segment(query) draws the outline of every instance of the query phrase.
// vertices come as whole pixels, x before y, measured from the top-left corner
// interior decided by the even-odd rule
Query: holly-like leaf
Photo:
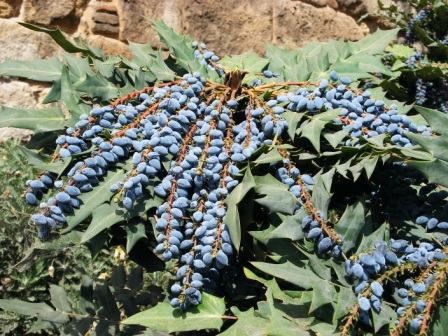
[[[361,199],[352,205],[348,205],[342,216],[338,222],[335,226],[335,230],[344,237],[344,243],[342,247],[344,252],[346,252],[350,250],[356,246],[356,243],[360,234],[363,230],[365,223],[366,218],[365,215],[365,208],[364,204]]]
[[[226,309],[224,299],[203,292],[202,297],[202,302],[197,306],[183,312],[179,310],[173,310],[172,306],[166,302],[159,302],[156,306],[142,312],[136,314],[120,322],[126,325],[139,325],[147,327],[154,331],[179,332],[183,332],[195,330],[214,329],[219,330],[223,324],[223,319]]]
[[[60,78],[63,65],[57,58],[52,58],[54,59],[40,60],[24,61],[7,59],[2,63],[0,65],[0,76],[14,76],[42,82],[50,82],[58,80]]]
[[[100,182],[91,192],[84,193],[77,197],[80,199],[82,205],[80,209],[76,209],[73,215],[67,216],[67,226],[60,233],[65,233],[70,231],[79,224],[86,219],[94,214],[94,213],[100,205],[108,201],[113,196],[109,189],[111,185],[115,183],[123,180],[124,176],[124,169],[112,169],[107,176],[104,181]]]
[[[281,279],[305,289],[310,289],[313,287],[315,282],[323,281],[314,272],[308,269],[298,267],[289,262],[281,264],[275,264],[260,262],[252,262],[251,264],[258,269],[263,272]],[[300,274],[300,276],[296,275]]]
[[[58,324],[66,323],[70,320],[67,315],[55,310],[51,307],[45,303],[32,303],[20,300],[12,299],[6,300],[4,299],[0,299],[0,307],[6,311],[11,311],[23,315],[33,317],[39,317],[43,321]]]
[[[19,22],[19,24],[29,29],[40,32],[44,32],[52,37],[54,41],[66,51],[70,53],[76,53],[80,52],[93,58],[102,59],[103,57],[102,53],[101,53],[96,50],[89,47],[85,44],[81,45],[69,40],[60,29],[49,29],[41,27],[36,26],[28,23],[23,22]]]
[[[250,190],[256,186],[256,184],[249,168],[246,171],[246,172],[242,182],[235,187],[235,188],[226,199],[225,202],[227,206],[227,212],[223,222],[227,225],[233,243],[238,252],[240,246],[241,240],[241,227],[239,215],[238,207],[240,203]]]
[[[379,29],[374,33],[366,37],[359,41],[355,42],[349,42],[350,48],[352,55],[361,54],[366,54],[375,55],[382,54],[391,41],[397,38],[397,34],[400,29],[396,28],[397,29],[383,30]]]
[[[260,195],[265,195],[265,197],[256,199],[256,202],[268,208],[272,212],[278,212],[291,215],[293,214],[295,205],[297,200],[292,194],[288,192],[288,186],[280,182],[271,175],[267,174],[268,175],[254,177],[255,185],[255,192]]]
[[[63,129],[65,122],[65,118],[64,114],[60,108],[27,109],[2,106],[0,114],[0,127],[13,127],[32,130],[36,133],[44,132]]]
[[[170,51],[176,58],[176,64],[177,64],[186,70],[190,72],[198,71],[202,68],[198,60],[194,55],[194,50],[192,46],[193,39],[189,36],[183,36],[176,33],[173,29],[169,27],[161,20],[153,20],[152,23],[153,28],[154,28],[159,36],[161,41],[166,44]]]
[[[117,97],[118,93],[118,88],[104,77],[98,73],[92,74],[85,74],[84,79],[75,85],[75,90],[86,93],[89,97],[96,98],[103,102],[105,102]]]
[[[125,228],[126,230],[127,241],[126,246],[126,253],[128,254],[139,240],[147,237],[146,235],[145,228],[147,224],[147,220],[141,219],[137,220],[139,221],[131,221],[133,222],[127,224]]]
[[[63,312],[70,313],[72,310],[70,303],[69,303],[66,291],[61,287],[56,285],[50,284],[50,289],[49,289],[51,297],[51,302],[52,304],[58,311]]]

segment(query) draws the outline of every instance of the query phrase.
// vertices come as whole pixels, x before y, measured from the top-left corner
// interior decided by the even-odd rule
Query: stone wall
[[[209,49],[220,55],[235,54],[253,50],[262,55],[266,42],[289,48],[302,46],[309,41],[324,41],[330,39],[340,39],[357,40],[377,29],[377,23],[373,21],[369,22],[357,23],[358,18],[367,13],[377,12],[377,0],[223,0],[219,1],[207,0],[0,0],[0,62],[7,58],[26,60],[38,58],[52,58],[62,51],[48,35],[23,28],[17,22],[26,22],[47,27],[58,27],[71,37],[82,36],[93,46],[102,48],[106,54],[122,54],[130,56],[126,42],[150,43],[155,48],[162,47],[147,18],[154,19],[162,19],[179,33],[188,34],[197,40],[206,43]],[[0,77],[0,105],[23,107],[39,107],[39,102],[49,89],[48,85],[11,78]]]

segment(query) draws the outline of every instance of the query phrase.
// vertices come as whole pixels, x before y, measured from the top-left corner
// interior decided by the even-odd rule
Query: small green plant
[[[88,246],[93,255],[115,249],[115,263],[100,276],[83,276],[79,293],[73,300],[63,287],[51,284],[49,302],[0,300],[1,309],[39,318],[30,330],[53,329],[72,336],[86,333],[131,335],[140,332],[193,333],[249,335],[255,333],[283,335],[348,334],[444,334],[447,270],[448,190],[446,145],[448,116],[436,110],[389,99],[382,87],[363,90],[364,82],[379,74],[392,79],[398,74],[383,64],[383,52],[397,36],[398,30],[379,31],[358,42],[330,41],[288,51],[268,44],[264,58],[251,53],[220,58],[200,43],[178,34],[159,20],[152,25],[171,52],[167,59],[146,44],[129,43],[134,58],[108,57],[79,40],[69,41],[61,32],[24,24],[28,28],[48,33],[68,52],[60,59],[22,62],[9,60],[0,65],[0,73],[55,83],[44,102],[60,102],[70,113],[68,120],[59,108],[36,110],[3,107],[0,124],[31,129],[36,134],[22,150],[40,172],[27,182],[23,195],[28,203],[39,207],[31,217],[39,240],[21,263],[26,264],[38,252],[62,254]],[[49,73],[35,73],[36,62]]]

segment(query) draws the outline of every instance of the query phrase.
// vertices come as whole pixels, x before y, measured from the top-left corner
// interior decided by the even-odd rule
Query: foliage
[[[41,171],[26,182],[24,197],[28,203],[40,206],[31,217],[38,237],[17,267],[37,266],[32,278],[40,282],[45,256],[67,256],[67,266],[77,269],[61,276],[59,284],[49,282],[48,291],[35,301],[11,295],[0,301],[0,307],[7,312],[38,318],[28,331],[51,330],[70,335],[91,333],[116,335],[187,333],[238,335],[258,334],[295,335],[369,334],[380,335],[418,334],[439,335],[446,333],[447,235],[447,146],[446,115],[436,110],[392,100],[386,83],[399,83],[401,71],[383,64],[383,52],[396,37],[398,30],[379,31],[358,42],[330,41],[288,51],[268,44],[264,58],[252,53],[221,58],[189,37],[179,35],[159,20],[152,25],[171,52],[167,59],[146,44],[130,44],[134,59],[106,56],[79,40],[70,42],[60,31],[25,26],[50,34],[66,52],[60,60],[20,61],[7,60],[0,65],[0,73],[54,83],[44,103],[59,102],[70,114],[66,119],[59,108],[32,110],[4,107],[0,114],[0,125],[31,129],[36,133],[22,150],[29,163]],[[96,259],[105,251],[115,250],[115,258],[88,270],[76,266],[87,246]],[[371,91],[360,88],[376,74],[384,76],[384,81]],[[395,44],[390,49],[396,53],[410,51]],[[445,8],[436,1],[433,8]]]

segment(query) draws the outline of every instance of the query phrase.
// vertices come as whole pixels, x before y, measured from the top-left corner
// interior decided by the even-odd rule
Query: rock
[[[111,37],[118,38],[119,30],[119,19],[116,6],[102,4],[96,7],[92,18],[94,22],[92,28],[92,33],[97,34],[105,35]]]
[[[364,37],[366,34],[365,28],[359,26],[353,18],[328,6],[323,8],[317,8],[313,6],[299,2],[284,1],[277,1],[275,9],[276,13],[277,23],[274,29],[273,39],[272,43],[282,47],[293,48],[299,46],[304,46],[307,42],[314,41],[326,41],[329,39],[339,39],[358,40]]]
[[[104,54],[109,55],[119,56],[121,55],[126,58],[132,58],[132,54],[130,53],[128,45],[122,42],[112,38],[106,36],[96,35],[90,35],[85,38],[91,47],[101,48]]]
[[[18,108],[33,109],[47,107],[53,105],[44,105],[40,103],[49,91],[51,85],[32,81],[18,80],[12,78],[0,77],[0,106],[14,107]],[[8,127],[0,128],[0,143],[12,138],[28,138],[33,132],[29,130]],[[0,108],[0,115],[2,112]]]
[[[163,1],[155,0],[136,0],[132,1],[124,1],[119,12],[123,14],[120,18],[120,40],[124,42],[129,41],[140,43],[149,43],[155,48],[166,48],[160,41],[158,37],[151,25],[151,23],[148,19],[156,20],[163,19],[165,23],[178,32],[183,32],[182,26],[181,22],[186,13],[185,5],[188,1],[167,0]]]
[[[21,2],[20,0],[0,0],[0,18],[7,18],[16,17],[18,16],[20,12]]]
[[[208,49],[215,52],[219,55],[239,54],[251,50],[263,55],[265,42],[272,40],[275,16],[275,8],[278,2],[249,0],[248,1],[232,0],[222,2],[208,1],[207,4],[196,2],[186,2],[184,9],[184,20],[182,28],[184,32],[189,34],[199,41],[206,43]]]
[[[54,57],[57,53],[61,52],[59,46],[54,42],[50,36],[44,33],[33,31],[23,27],[14,20],[0,19],[0,46],[1,44],[0,63],[6,58],[18,59],[23,60],[41,59]]]
[[[62,19],[68,17],[71,12],[74,12],[75,8],[76,0],[54,0],[50,1],[28,0],[24,0],[23,13],[23,19],[27,22],[39,24],[47,25],[51,24],[54,20],[58,19]]]

